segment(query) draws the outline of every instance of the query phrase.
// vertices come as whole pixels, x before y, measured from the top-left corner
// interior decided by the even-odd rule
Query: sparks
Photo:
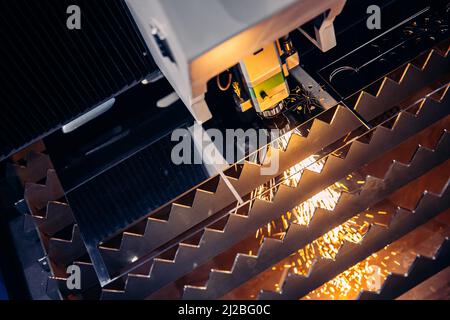
[[[342,184],[336,183],[320,192],[292,209],[285,214],[282,214],[279,219],[273,221],[264,228],[261,228],[256,231],[255,237],[260,239],[260,243],[268,236],[272,236],[276,234],[278,239],[282,239],[284,236],[291,223],[294,223],[302,225],[309,225],[317,208],[325,209],[330,211],[334,209],[339,199],[342,192]]]
[[[297,261],[297,274],[307,275],[310,268],[316,260],[320,258],[331,259],[335,258],[340,248],[345,241],[356,243],[359,243],[367,232],[369,225],[368,223],[364,223],[356,228],[354,226],[354,217],[351,220],[335,228],[298,251],[298,256],[300,257]]]

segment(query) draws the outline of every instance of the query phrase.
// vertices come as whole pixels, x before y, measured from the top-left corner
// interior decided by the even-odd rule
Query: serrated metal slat
[[[448,50],[443,53],[433,48],[432,50],[424,54],[426,58],[423,63],[416,65],[412,62],[405,65],[383,78],[376,95],[373,95],[363,90],[359,93],[354,108],[365,120],[369,121],[387,111],[392,107],[400,103],[427,85],[442,78],[450,70],[450,63],[448,57]],[[400,72],[402,70],[400,79],[398,81],[394,80],[392,74]]]
[[[395,299],[431,276],[439,272],[450,265],[450,241],[447,237],[439,248],[437,253],[431,257],[423,256],[418,256],[411,265],[406,274],[398,274],[396,273],[388,275],[388,277],[384,282],[380,292],[375,292],[363,291],[358,298],[360,300],[390,300]]]

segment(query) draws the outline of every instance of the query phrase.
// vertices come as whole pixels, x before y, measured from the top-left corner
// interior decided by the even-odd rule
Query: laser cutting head
[[[254,75],[250,62],[255,59],[254,54],[263,48],[269,54],[274,52],[278,40],[310,21],[314,21],[314,35],[305,33],[318,46],[325,51],[333,47],[335,43],[333,20],[342,10],[346,0],[244,0],[126,0],[132,14],[157,65],[198,122],[204,122],[212,117],[204,98],[207,90],[207,82],[227,69],[240,64],[246,82],[250,89],[255,89],[253,75],[260,80],[262,75],[270,76],[269,93],[265,81],[256,84],[256,90],[262,89],[252,97],[252,105],[261,112],[273,109],[278,105],[274,101],[286,96],[287,87],[283,87],[283,76],[282,63],[274,64],[274,58],[267,61],[268,70]]]

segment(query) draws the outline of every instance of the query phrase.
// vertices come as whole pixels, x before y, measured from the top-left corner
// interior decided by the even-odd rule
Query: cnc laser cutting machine
[[[0,134],[0,266],[0,299],[108,300],[143,299],[447,299],[450,276],[450,225],[449,198],[450,156],[449,39],[450,3],[446,0],[96,0],[10,0],[0,4],[1,37]],[[182,161],[174,161],[175,150],[182,150]],[[3,280],[8,295],[2,294]]]

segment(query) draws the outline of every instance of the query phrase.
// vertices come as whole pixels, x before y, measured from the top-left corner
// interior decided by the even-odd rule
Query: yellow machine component
[[[248,88],[252,102],[258,112],[263,112],[272,109],[278,105],[281,101],[289,96],[289,89],[286,81],[277,47],[275,43],[271,43],[257,52],[241,61],[240,66]]]
[[[240,109],[244,112],[255,106],[256,111],[266,116],[273,116],[282,110],[282,101],[288,97],[290,93],[288,84],[286,78],[289,74],[289,70],[299,65],[299,56],[287,37],[282,42],[278,41],[269,44],[241,61],[239,65],[243,76],[243,81],[240,85],[238,82],[233,83],[233,89],[239,100]],[[242,90],[246,90],[249,94],[244,99],[241,95]],[[243,84],[246,88],[240,88]]]
[[[244,112],[252,108],[253,106],[251,100],[248,100],[240,104],[241,110]]]

